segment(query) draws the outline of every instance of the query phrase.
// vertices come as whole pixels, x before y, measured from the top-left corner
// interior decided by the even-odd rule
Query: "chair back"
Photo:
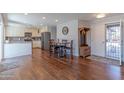
[[[49,41],[49,45],[54,45],[54,41],[55,43],[54,39],[50,39]]]
[[[71,42],[70,47],[73,48],[73,40],[71,40]]]
[[[73,48],[73,40],[71,40],[71,41],[66,43],[66,47],[69,48]]]
[[[63,39],[62,41],[62,45],[63,43],[66,47],[67,42],[68,41]]]
[[[67,43],[67,40],[62,40],[62,43]]]
[[[71,42],[67,42],[66,46],[66,50],[70,50],[70,54],[73,59],[73,40],[69,41]]]

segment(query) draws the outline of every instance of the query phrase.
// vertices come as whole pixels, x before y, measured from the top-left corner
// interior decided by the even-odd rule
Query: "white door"
[[[105,55],[105,25],[99,24],[93,24],[91,27],[92,31],[91,32],[91,51],[92,55],[94,55],[104,57]]]

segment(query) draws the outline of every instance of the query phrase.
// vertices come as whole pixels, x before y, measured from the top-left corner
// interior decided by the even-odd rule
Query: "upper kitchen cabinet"
[[[27,32],[33,33],[32,34],[33,37],[37,37],[41,36],[42,31],[43,32],[47,32],[48,30],[47,26],[44,26],[40,28],[34,28],[20,27],[10,26],[6,26],[5,36],[6,35],[8,37],[24,37],[24,33]]]
[[[5,33],[5,37],[25,37],[25,33],[27,32],[32,33],[32,37],[40,37],[42,32],[51,32],[51,39],[56,39],[56,27],[47,26],[43,26],[39,28],[32,28],[34,27],[30,28],[32,27],[17,26],[6,26],[5,30],[6,28]]]
[[[33,34],[32,35],[33,37],[37,37],[38,35],[38,29],[36,28],[25,28],[24,34],[25,32],[29,32]]]
[[[6,30],[5,35],[9,37],[24,37],[24,34],[25,28],[19,27],[6,26]]]

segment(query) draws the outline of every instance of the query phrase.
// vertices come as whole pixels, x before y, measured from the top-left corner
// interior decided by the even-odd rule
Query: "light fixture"
[[[42,19],[46,19],[46,17],[42,17]]]
[[[28,13],[24,13],[24,15],[28,15]]]
[[[96,18],[102,18],[106,16],[104,13],[103,13],[96,15]]]
[[[60,21],[56,19],[55,22],[56,22]]]
[[[42,26],[44,24],[39,24]]]

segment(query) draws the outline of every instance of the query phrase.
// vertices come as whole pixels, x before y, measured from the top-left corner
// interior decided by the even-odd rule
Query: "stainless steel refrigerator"
[[[51,38],[51,33],[49,32],[44,32],[42,33],[41,34],[41,48],[44,50],[49,50],[49,41]]]

